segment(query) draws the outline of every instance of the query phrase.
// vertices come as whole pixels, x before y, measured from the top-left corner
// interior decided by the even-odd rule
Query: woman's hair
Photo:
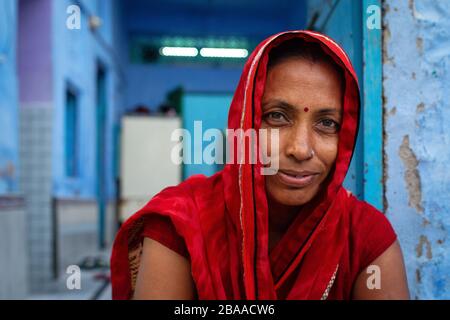
[[[300,58],[312,63],[323,62],[328,64],[332,66],[337,71],[340,76],[341,80],[343,80],[343,71],[341,67],[324,51],[320,44],[313,42],[308,42],[302,39],[295,38],[286,41],[274,48],[269,52],[269,60],[267,69],[269,70],[274,67],[274,66],[291,58]]]

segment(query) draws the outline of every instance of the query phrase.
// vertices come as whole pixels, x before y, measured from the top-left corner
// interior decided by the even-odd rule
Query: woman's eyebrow
[[[337,115],[341,115],[341,113],[339,109],[333,108],[322,108],[324,109],[320,109],[313,112],[320,115],[333,115],[333,114]]]
[[[263,107],[269,105],[267,104],[272,104],[282,108],[286,110],[287,111],[296,112],[299,108],[296,107],[292,105],[285,101],[278,99],[272,99],[267,101],[262,104]]]

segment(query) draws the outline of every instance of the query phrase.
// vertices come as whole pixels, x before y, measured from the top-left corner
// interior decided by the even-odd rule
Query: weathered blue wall
[[[106,159],[104,164],[107,175],[105,183],[108,198],[113,198],[115,191],[114,171],[116,153],[114,141],[114,130],[118,121],[123,103],[122,97],[124,92],[122,63],[124,39],[120,33],[122,20],[120,14],[121,9],[119,1],[84,0],[76,3],[81,4],[82,9],[81,30],[69,30],[66,26],[66,8],[75,2],[67,0],[53,0],[53,12],[52,16],[53,26],[53,81],[55,108],[55,123],[53,149],[53,160],[54,194],[58,197],[77,197],[89,199],[95,198],[97,185],[97,156],[96,133],[97,125],[96,121],[97,100],[96,81],[97,67],[100,63],[106,71],[107,91],[106,132]],[[68,84],[76,89],[79,94],[79,126],[80,175],[76,178],[69,178],[65,176],[64,147],[64,121],[65,89]],[[88,15],[98,15],[102,20],[102,25],[95,33],[91,31],[88,25]]]
[[[422,299],[450,299],[450,203],[449,199],[450,181],[450,103],[449,99],[450,83],[450,1],[402,0],[386,0],[384,10],[384,51],[385,149],[386,190],[387,214],[397,232],[402,245],[407,267],[409,284],[412,297]]]
[[[16,39],[17,29],[17,2],[14,0],[2,0],[0,3],[0,195],[14,193],[18,192],[18,101],[16,63],[16,51],[17,43]]]

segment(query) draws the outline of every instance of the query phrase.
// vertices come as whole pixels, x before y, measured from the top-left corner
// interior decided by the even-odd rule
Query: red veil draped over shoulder
[[[129,299],[133,295],[142,246],[144,228],[153,229],[162,243],[169,244],[178,238],[183,241],[199,299],[350,299],[353,284],[358,274],[394,242],[397,236],[385,216],[368,204],[358,200],[342,187],[353,153],[359,124],[360,101],[357,77],[349,59],[345,53],[333,40],[321,34],[307,31],[290,31],[274,35],[259,44],[246,63],[229,111],[228,129],[259,129],[261,122],[261,104],[267,71],[268,54],[272,48],[289,39],[300,38],[308,42],[319,43],[323,49],[344,71],[345,87],[343,106],[343,120],[339,136],[338,156],[329,178],[315,198],[303,206],[297,217],[280,240],[269,253],[268,246],[268,207],[265,190],[264,177],[261,173],[261,164],[227,164],[224,169],[211,177],[195,176],[174,187],[166,188],[124,223],[116,237],[111,258],[111,275],[114,299]],[[170,222],[172,229],[162,229],[157,222],[160,217]]]

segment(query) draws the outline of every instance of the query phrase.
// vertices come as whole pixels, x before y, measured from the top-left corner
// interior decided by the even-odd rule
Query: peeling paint
[[[392,116],[394,116],[396,113],[397,109],[398,108],[394,107],[389,111],[389,115]]]
[[[388,56],[388,51],[386,45],[391,38],[391,35],[390,30],[388,25],[385,25],[383,29],[383,63],[386,64],[386,63],[395,64],[394,58]]]
[[[383,173],[382,182],[384,186],[388,180],[389,176],[388,175],[388,155],[385,151],[385,145],[387,140],[388,142],[387,135],[386,126],[388,114],[386,111],[385,107],[383,107],[383,160]],[[384,211],[387,211],[389,207],[389,203],[385,191],[383,194],[383,203]],[[386,102],[387,98],[383,92],[382,98],[383,104],[383,106],[386,106]]]
[[[409,0],[408,5],[409,9],[413,12],[414,12],[414,0]]]
[[[422,56],[423,52],[423,39],[421,37],[417,37],[416,40],[416,46],[418,50],[418,51]]]
[[[399,149],[399,155],[403,162],[406,169],[404,176],[405,183],[406,183],[409,195],[409,205],[415,208],[419,213],[423,213],[423,208],[421,204],[422,198],[421,189],[421,185],[420,176],[417,168],[418,164],[417,158],[410,146],[409,136],[407,135],[403,137],[403,141]]]
[[[421,235],[419,241],[419,243],[416,248],[417,257],[422,257],[423,253],[423,247],[425,244],[426,248],[426,258],[430,260],[432,259],[432,251],[431,244],[429,240],[425,235]]]
[[[383,64],[387,63],[391,63],[395,64],[393,58],[388,56],[387,52],[388,52],[387,48],[387,44],[390,40],[391,39],[391,35],[389,25],[385,23],[385,19],[384,18],[386,14],[390,11],[390,7],[388,3],[384,3],[382,13],[383,28],[382,33],[383,44],[382,45],[382,56]]]
[[[416,113],[420,113],[424,111],[425,109],[425,105],[422,101],[421,103],[417,105],[416,109]]]

